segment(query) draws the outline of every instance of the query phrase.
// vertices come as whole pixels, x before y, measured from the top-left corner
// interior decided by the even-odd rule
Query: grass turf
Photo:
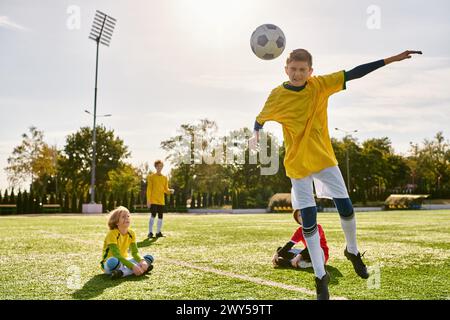
[[[270,260],[276,248],[287,242],[297,226],[289,214],[202,215],[166,214],[163,233],[167,236],[154,241],[144,241],[147,231],[148,215],[132,215],[132,227],[137,233],[141,254],[148,253],[155,257],[154,270],[144,277],[130,277],[115,281],[102,274],[99,265],[103,240],[107,230],[105,216],[64,216],[60,215],[8,216],[0,217],[0,299],[314,299],[314,284],[312,270],[273,269]],[[359,250],[366,251],[365,261],[375,272],[369,281],[358,278],[343,254],[345,243],[337,213],[321,213],[318,218],[325,231],[330,249],[329,271],[331,275],[330,296],[351,299],[450,299],[450,210],[436,211],[402,211],[357,213]]]

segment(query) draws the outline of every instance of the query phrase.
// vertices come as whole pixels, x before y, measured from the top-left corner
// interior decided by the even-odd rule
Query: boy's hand
[[[175,190],[173,189],[169,189],[169,192],[172,194],[174,194]]]
[[[279,258],[278,253],[275,253],[272,259],[272,262],[274,267],[278,266],[278,260]]]
[[[136,264],[132,267],[134,268],[132,269],[134,274],[137,276],[142,275],[144,271],[142,269],[140,266],[141,265]]]
[[[148,203],[147,206],[147,208],[150,208],[151,207],[151,203]]]
[[[386,65],[393,62],[396,62],[411,58],[411,54],[422,54],[422,51],[418,51],[408,50],[399,54],[386,59],[385,58],[385,63]]]
[[[139,264],[139,265],[144,272],[147,271],[148,268],[148,264],[145,259],[142,259]]]
[[[300,254],[298,254],[298,255],[294,257],[291,261],[291,263],[292,267],[297,268],[298,268],[298,265],[301,259],[302,258]]]

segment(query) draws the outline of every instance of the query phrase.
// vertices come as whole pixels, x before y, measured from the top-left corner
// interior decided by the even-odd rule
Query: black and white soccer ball
[[[254,31],[251,36],[250,43],[252,50],[255,54],[258,57],[265,60],[271,60],[276,58],[281,55],[285,48],[286,44],[286,40],[285,36],[283,32],[280,28],[275,25],[271,24],[263,24]]]

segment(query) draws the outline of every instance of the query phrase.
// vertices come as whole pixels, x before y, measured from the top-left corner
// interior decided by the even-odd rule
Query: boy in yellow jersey
[[[328,97],[346,88],[346,82],[363,76],[387,64],[411,58],[411,54],[422,53],[418,51],[407,51],[392,57],[359,66],[349,71],[340,71],[322,76],[312,76],[312,55],[304,49],[297,49],[292,52],[286,62],[285,71],[289,78],[287,82],[273,89],[255,123],[255,136],[251,143],[258,142],[259,137],[258,132],[266,121],[276,121],[282,125],[286,152],[284,162],[287,176],[291,179],[292,186],[291,193],[296,200],[293,204],[293,210],[299,209],[303,222],[303,232],[313,265],[315,276],[317,299],[329,299],[328,285],[330,278],[325,269],[323,253],[320,246],[320,237],[317,225],[317,211],[313,193],[313,182],[316,191],[317,197],[333,199],[340,215],[341,224],[346,240],[345,256],[351,262],[356,273],[365,280],[369,276],[365,265],[358,250],[356,240],[356,225],[353,208],[333,150],[328,130],[327,115]]]
[[[157,213],[158,215],[157,230],[156,237],[164,237],[161,231],[163,222],[163,214],[165,210],[165,199],[164,194],[174,194],[174,189],[169,189],[167,177],[161,173],[164,165],[161,160],[157,160],[154,164],[156,171],[156,173],[149,175],[147,179],[147,205],[150,209],[151,215],[149,222],[149,229],[148,238],[153,238],[153,228],[154,220]]]
[[[145,255],[143,258],[139,255],[136,240],[135,232],[129,228],[130,224],[130,213],[128,209],[124,207],[118,207],[110,213],[108,221],[109,231],[104,241],[102,258],[101,263],[101,267],[105,274],[109,274],[114,279],[128,276],[133,274],[137,276],[144,274],[153,269],[153,264],[154,258],[150,255]],[[128,259],[128,251],[131,251],[132,259]]]

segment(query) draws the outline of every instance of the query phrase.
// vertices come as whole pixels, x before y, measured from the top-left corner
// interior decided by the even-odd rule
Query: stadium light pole
[[[116,21],[115,19],[96,9],[96,11],[90,34],[89,39],[96,41],[96,60],[95,83],[94,103],[93,124],[93,138],[92,142],[93,148],[92,154],[91,177],[90,195],[91,195],[90,203],[95,205],[95,190],[96,156],[96,139],[97,95],[98,66],[99,50],[99,45],[100,43],[108,47],[109,46]]]
[[[96,115],[97,118],[104,117],[110,117],[113,115],[111,114],[105,114],[103,115]],[[93,114],[87,110],[84,110],[84,112],[92,116],[93,116]]]
[[[347,180],[347,187],[350,192],[351,192],[350,184],[350,180],[349,161],[349,147],[347,147],[346,150],[346,156]],[[352,133],[354,133],[358,132],[358,130],[354,130],[350,131],[343,130],[339,128],[335,128],[336,131],[340,131],[345,133],[346,136],[351,136]]]

